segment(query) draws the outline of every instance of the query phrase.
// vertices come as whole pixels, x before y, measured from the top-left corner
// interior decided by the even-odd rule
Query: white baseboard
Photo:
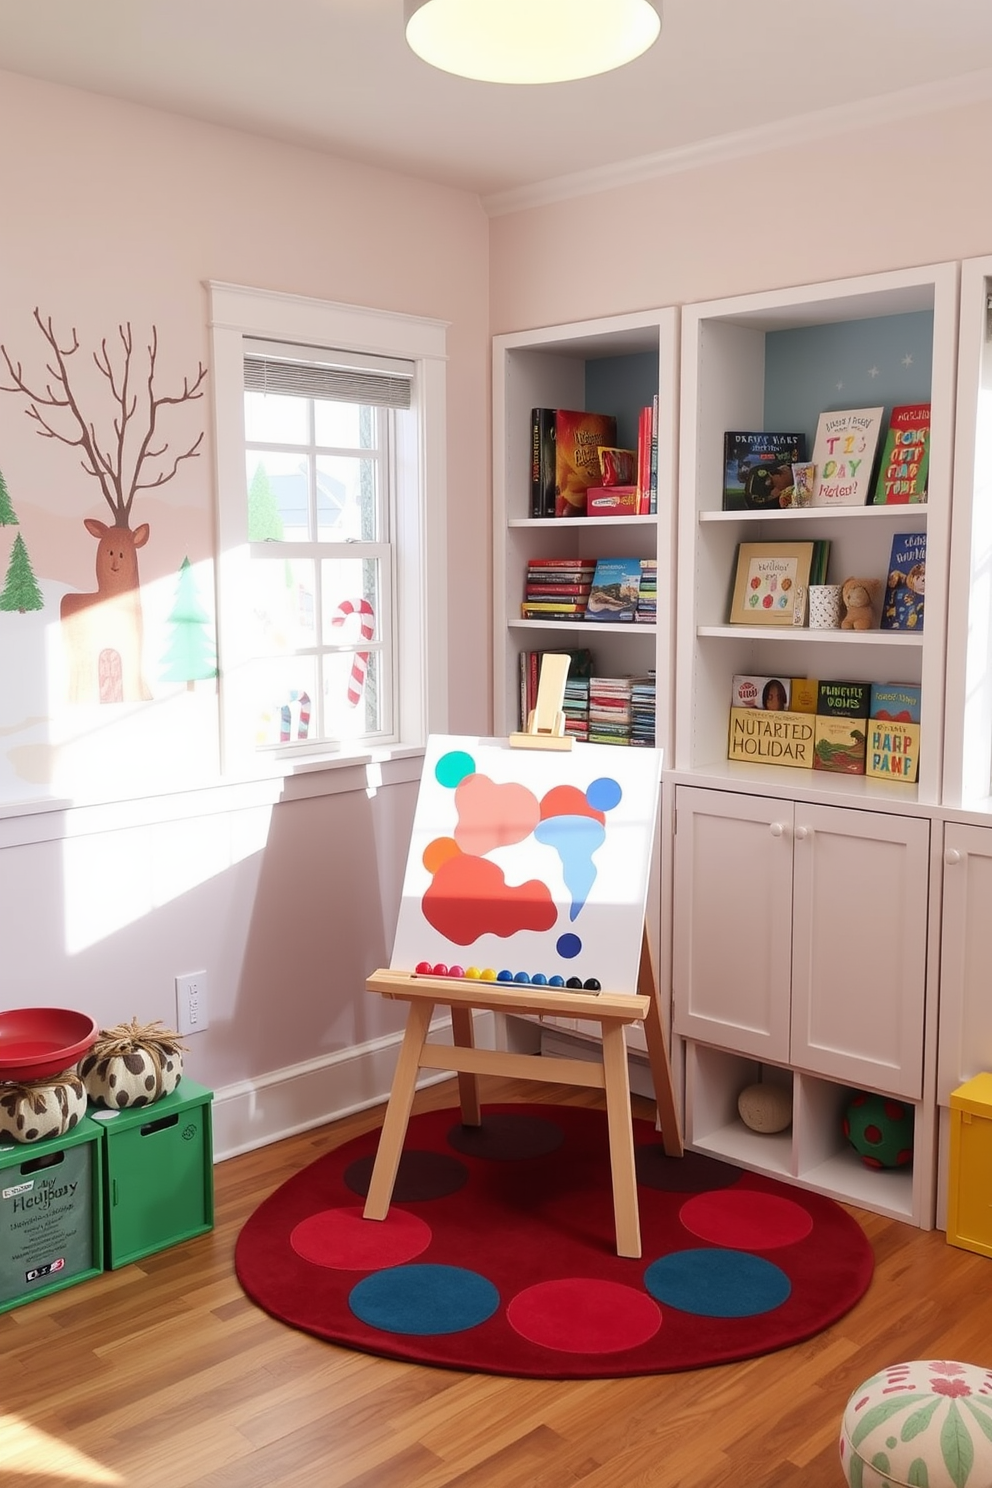
[[[212,1104],[214,1159],[215,1163],[385,1102],[391,1088],[402,1032],[388,1037],[246,1081],[215,1090]],[[494,1016],[480,1011],[474,1015],[475,1041],[479,1047],[494,1048]],[[450,1016],[431,1023],[432,1042],[451,1043]],[[448,1071],[430,1071],[423,1074],[417,1085],[426,1086],[456,1077]]]

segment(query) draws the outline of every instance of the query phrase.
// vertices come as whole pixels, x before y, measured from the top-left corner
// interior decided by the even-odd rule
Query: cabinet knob
[[[788,825],[777,821],[770,824],[770,831],[772,836],[778,838],[788,835]]]
[[[800,825],[795,828],[794,836],[797,841],[806,841],[812,834],[811,830],[808,826]]]
[[[948,849],[944,855],[944,862],[948,865],[955,865],[961,861],[961,853],[955,849]]]

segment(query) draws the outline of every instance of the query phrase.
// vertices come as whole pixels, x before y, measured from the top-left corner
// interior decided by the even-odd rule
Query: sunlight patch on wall
[[[5,1474],[4,1481],[14,1488],[12,1475],[24,1476],[26,1482],[43,1482],[113,1487],[126,1481],[119,1474],[103,1466],[59,1439],[39,1430],[17,1416],[0,1414],[0,1464]]]

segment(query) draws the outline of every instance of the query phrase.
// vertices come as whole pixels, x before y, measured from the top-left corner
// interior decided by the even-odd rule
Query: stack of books
[[[595,743],[629,745],[631,740],[632,722],[631,694],[632,688],[632,678],[594,676],[590,679],[589,698],[589,721],[588,742]]]
[[[565,718],[565,733],[583,742],[589,741],[589,711],[590,679],[589,675],[578,675],[574,670],[570,670],[564,690],[562,708]]]
[[[633,678],[631,688],[631,727],[630,742],[631,746],[654,747],[656,738],[656,692],[655,675],[651,673],[646,676]]]
[[[641,559],[641,575],[636,609],[634,619],[640,623],[655,623],[657,612],[657,561],[652,559]]]
[[[595,559],[561,558],[543,558],[530,560],[527,565],[525,580],[525,594],[520,613],[523,619],[576,620],[585,618],[587,604],[596,563]]]
[[[587,648],[567,650],[570,661],[563,698],[562,710],[565,715],[565,730],[581,739],[586,739],[588,731],[588,711],[589,681],[592,669],[592,656]],[[559,655],[563,652],[552,649],[550,653],[543,650],[522,651],[519,655],[520,693],[520,710],[519,727],[526,730],[529,717],[536,704],[542,659],[547,654]]]

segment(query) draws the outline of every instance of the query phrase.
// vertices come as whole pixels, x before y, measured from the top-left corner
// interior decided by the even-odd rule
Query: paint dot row
[[[473,966],[464,968],[459,965],[448,966],[442,963],[419,962],[414,970],[416,975],[508,983],[586,991],[595,994],[603,990],[600,981],[595,978],[582,979],[578,977],[564,978],[557,974],[548,976],[543,973],[514,972],[504,969],[498,971],[492,968],[479,969]]]

